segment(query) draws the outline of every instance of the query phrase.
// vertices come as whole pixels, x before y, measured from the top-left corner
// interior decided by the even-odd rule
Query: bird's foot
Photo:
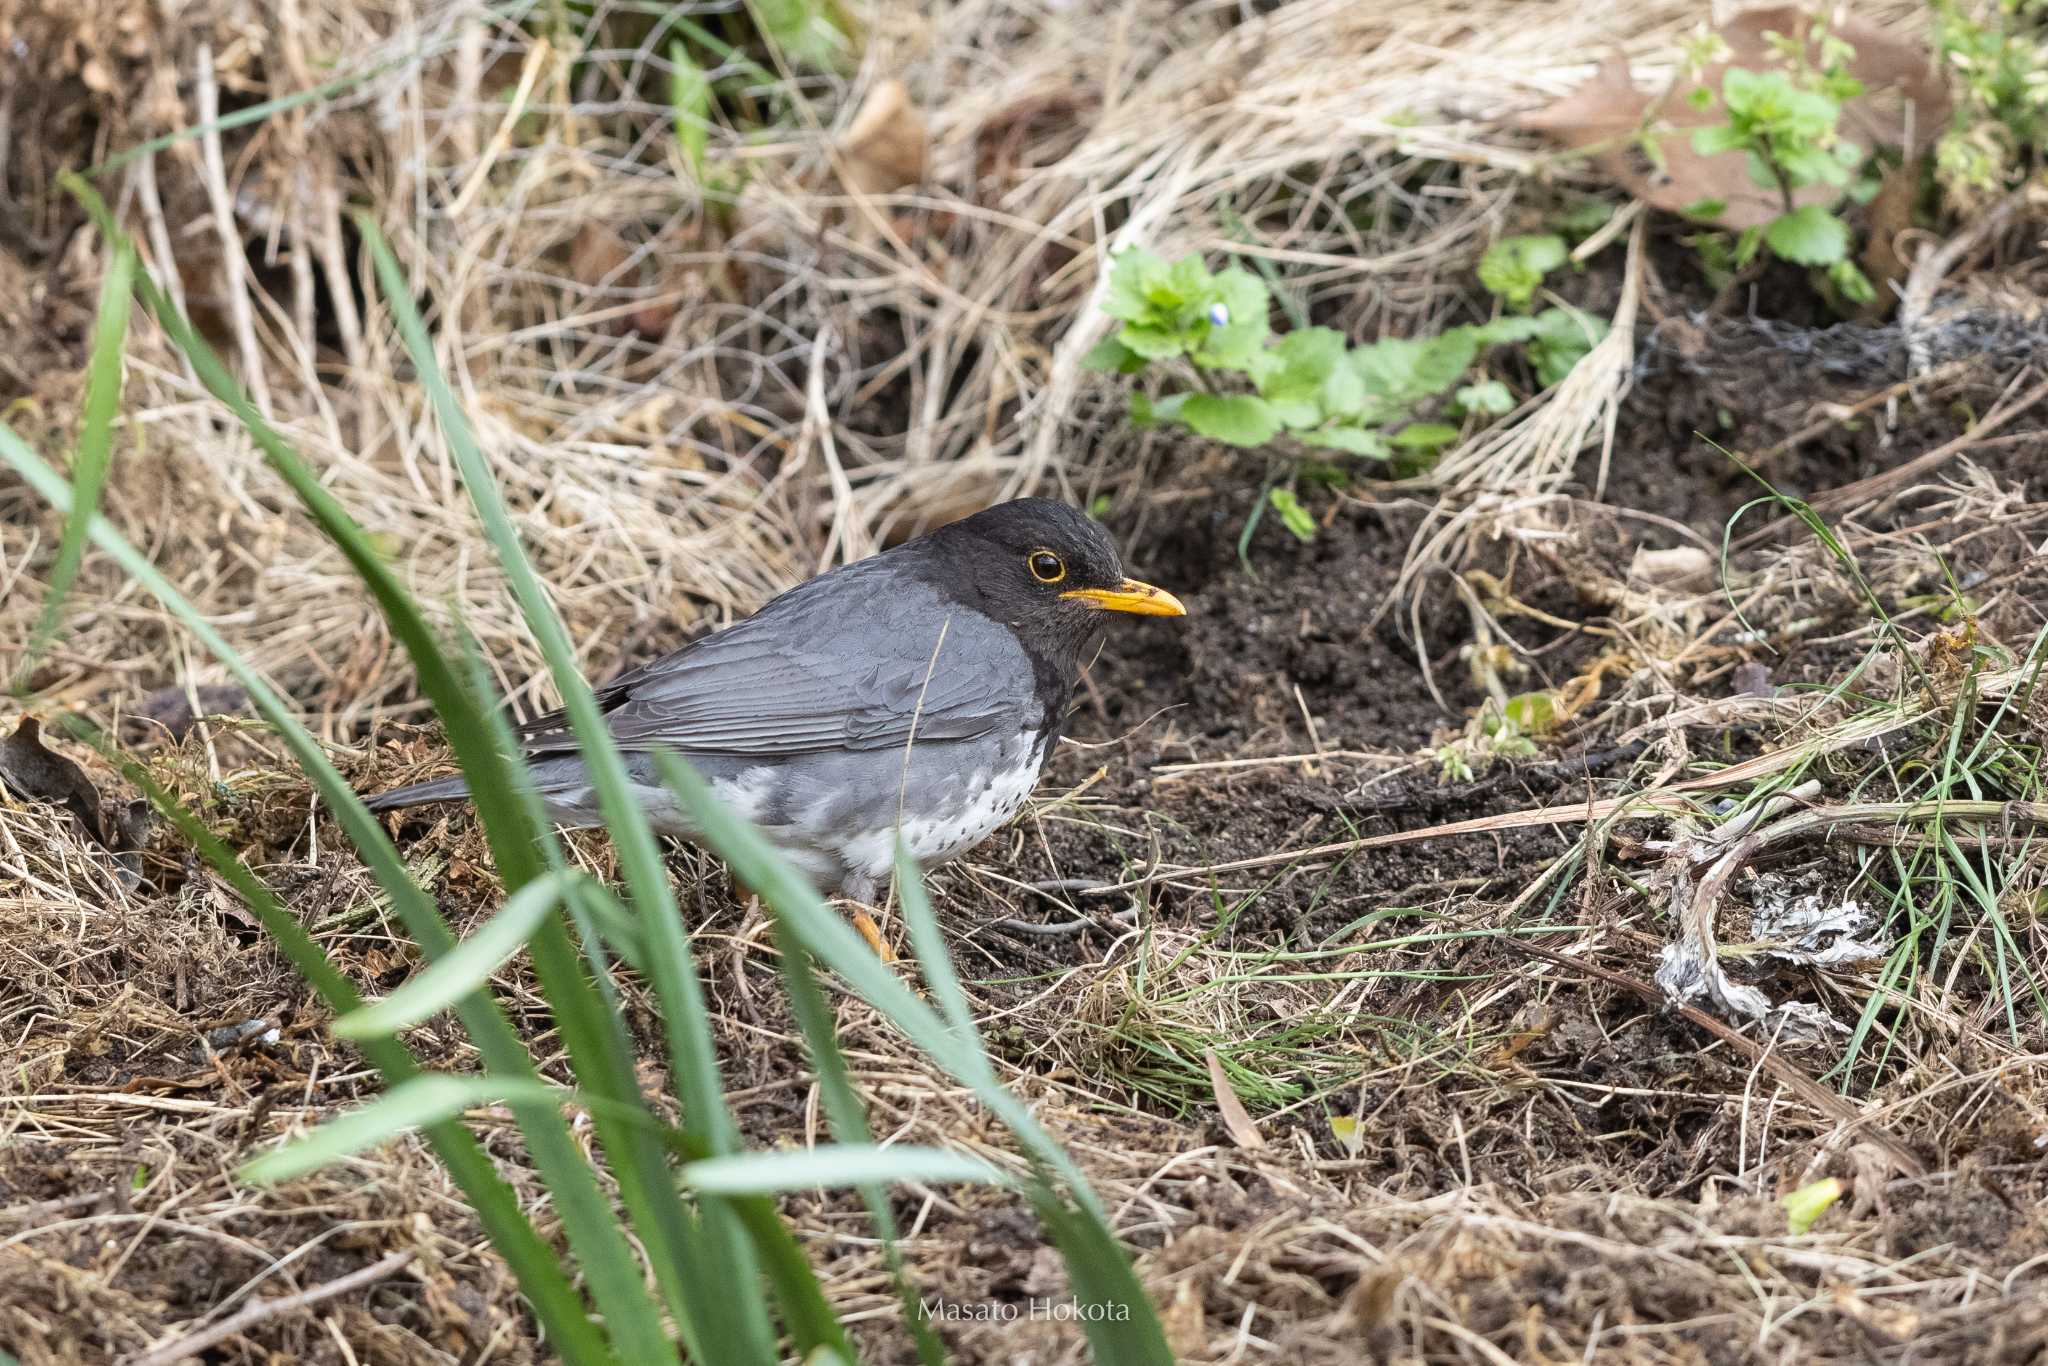
[[[857,902],[849,902],[850,916],[854,927],[884,964],[893,964],[897,957],[893,949],[883,936],[877,922],[866,907]]]

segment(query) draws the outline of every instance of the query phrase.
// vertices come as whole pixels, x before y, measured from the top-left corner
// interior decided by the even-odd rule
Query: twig
[[[1511,936],[1501,941],[1529,956],[1576,969],[1631,992],[1652,1005],[1670,1009],[1699,1028],[1711,1034],[1775,1076],[1806,1103],[1838,1121],[1844,1128],[1861,1129],[1889,1155],[1899,1170],[1915,1176],[1925,1173],[1925,1164],[1904,1143],[1859,1110],[1851,1101],[1826,1088],[1792,1061],[1750,1039],[1722,1021],[1691,1005],[1672,1005],[1655,985],[1599,964]]]
[[[1015,934],[1040,937],[1064,937],[1103,927],[1105,921],[1127,925],[1135,922],[1139,908],[1132,906],[1097,919],[1083,916],[1066,921],[1045,923],[1012,918],[1004,918],[990,922],[991,928]]]
[[[1606,749],[1596,750],[1550,762],[1502,768],[1499,772],[1466,784],[1444,787],[1421,793],[1368,799],[1357,806],[1358,810],[1376,812],[1399,810],[1440,810],[1469,804],[1512,786],[1520,785],[1529,793],[1552,790],[1576,779],[1637,758],[1648,748],[1648,741],[1639,739]]]
[[[1825,404],[1825,415],[1809,423],[1755,456],[1749,463],[1753,469],[1764,469],[1779,458],[1817,436],[1833,429],[1879,405],[1887,404],[1913,390],[1918,384],[1942,381],[1964,374],[1984,361],[1983,355],[1969,355],[1945,363],[1929,373],[1900,381],[1872,392],[1850,404]]]
[[[390,1254],[380,1261],[308,1290],[256,1302],[226,1320],[143,1354],[124,1359],[123,1366],[162,1366],[190,1358],[264,1321],[329,1300],[389,1276],[410,1263],[418,1255],[411,1249]]]
[[[2012,403],[2001,402],[1974,427],[1936,449],[1879,474],[1815,495],[1806,501],[1814,511],[1824,511],[1860,503],[1912,482],[1976,445],[2048,397],[2048,380],[2044,380]],[[1737,539],[1731,548],[1737,552],[1752,548],[1783,531],[1803,524],[1789,513]]]
[[[1919,330],[1941,284],[1963,257],[2001,230],[2026,199],[2027,190],[2023,188],[2008,195],[1941,246],[1920,256],[1912,267],[1901,300],[1899,319],[1908,350],[1909,378],[1915,382],[1927,368],[1927,348]]]
[[[204,174],[202,179],[221,246],[225,293],[237,346],[241,354],[250,397],[259,413],[270,413],[273,409],[262,353],[259,349],[248,291],[248,265],[236,220],[232,194],[227,183],[220,131],[215,125],[219,117],[219,93],[211,45],[203,42],[197,50],[197,103],[200,122],[209,129],[200,141]],[[160,268],[167,274],[175,274],[175,261],[167,259]]]

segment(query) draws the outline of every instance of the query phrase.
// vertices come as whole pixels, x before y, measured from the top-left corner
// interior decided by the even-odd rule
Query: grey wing
[[[889,604],[866,603],[856,615],[832,609],[841,597],[781,600],[755,617],[623,676],[597,691],[613,736],[627,749],[673,748],[680,752],[771,756],[833,748],[876,749],[903,745],[913,733],[922,741],[972,738],[1023,716],[1029,706],[1032,668],[1014,637],[995,623],[914,585]],[[558,713],[529,724],[521,738],[535,752],[567,747],[572,741]]]

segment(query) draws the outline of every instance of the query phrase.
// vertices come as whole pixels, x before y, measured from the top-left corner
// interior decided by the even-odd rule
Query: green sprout
[[[1821,60],[1809,62],[1807,40],[1774,33],[1765,35],[1781,67],[1762,71],[1732,66],[1723,73],[1718,97],[1725,120],[1693,131],[1692,149],[1703,157],[1742,152],[1752,183],[1778,194],[1781,210],[1770,221],[1739,233],[1729,262],[1737,269],[1750,265],[1764,249],[1787,262],[1823,270],[1840,297],[1859,305],[1875,298],[1874,286],[1850,257],[1851,232],[1835,208],[1855,191],[1851,185],[1867,157],[1866,149],[1839,136],[1843,102],[1863,92],[1863,83],[1847,71],[1855,50],[1818,23],[1811,34]],[[1726,210],[1721,200],[1703,200],[1687,207],[1688,216],[1710,220]],[[1830,203],[1797,203],[1800,192],[1819,186],[1835,192]],[[1697,108],[1711,109],[1716,101],[1713,90],[1702,86],[1690,97]]]

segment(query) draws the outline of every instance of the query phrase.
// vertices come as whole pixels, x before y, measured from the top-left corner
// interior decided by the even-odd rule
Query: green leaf
[[[1551,692],[1538,691],[1516,695],[1508,699],[1504,709],[1505,717],[1526,735],[1540,735],[1546,732],[1556,723],[1556,698]]]
[[[1812,266],[1828,265],[1845,258],[1849,242],[1848,229],[1839,219],[1818,205],[1809,205],[1774,220],[1764,228],[1764,240],[1778,257],[1800,264]]]
[[[1279,397],[1314,397],[1330,377],[1342,368],[1347,348],[1344,336],[1333,328],[1311,327],[1289,332],[1271,349],[1279,365],[1261,386],[1261,394],[1269,399]]]
[[[1431,339],[1386,339],[1352,350],[1351,362],[1369,394],[1404,406],[1448,390],[1463,376],[1478,352],[1479,334],[1475,328],[1457,327]]]
[[[689,1134],[715,1154],[739,1147],[738,1130],[725,1101],[708,1006],[661,851],[555,606],[529,561],[504,496],[444,373],[403,274],[374,220],[364,212],[355,218],[389,307],[473,506],[561,698],[641,926],[670,1068]],[[753,1246],[730,1205],[706,1198],[695,1218],[679,1197],[660,1140],[592,1108],[616,1180],[661,1289],[692,1355],[744,1359],[772,1351],[773,1330],[763,1300],[704,1295],[698,1288],[721,1275],[754,1275]],[[565,938],[545,930],[536,942],[535,963],[576,1061],[578,1082],[597,1099],[642,1104],[630,1046],[615,1013],[605,1014],[580,978]]]
[[[1178,393],[1164,396],[1156,402],[1141,392],[1133,392],[1130,401],[1130,420],[1134,428],[1145,429],[1166,422],[1179,420],[1180,411],[1190,394]]]
[[[1280,398],[1266,398],[1268,405],[1276,420],[1287,430],[1296,431],[1313,428],[1325,419],[1320,403],[1310,399]]]
[[[1214,294],[1216,277],[1212,276],[1199,254],[1190,254],[1170,263],[1163,275],[1153,279],[1148,292],[1150,300],[1157,308],[1165,309],[1207,303]]]
[[[1150,296],[1154,288],[1166,280],[1167,264],[1155,254],[1143,248],[1134,247],[1122,252],[1114,259],[1102,307],[1112,317],[1129,322],[1139,322],[1154,317],[1156,311]]]
[[[685,1164],[680,1171],[684,1183],[703,1194],[767,1194],[861,1186],[868,1183],[935,1182],[968,1182],[982,1184],[1012,1184],[1004,1173],[980,1160],[933,1147],[845,1143],[809,1148],[733,1154]]]
[[[1853,260],[1846,258],[1834,263],[1828,270],[1829,278],[1847,301],[1859,304],[1867,304],[1876,298],[1876,290],[1873,284]]]
[[[1259,446],[1271,441],[1282,426],[1270,406],[1263,399],[1252,396],[1224,396],[1193,394],[1188,396],[1179,411],[1179,419],[1198,434],[1233,445],[1247,447]]]
[[[1247,369],[1266,347],[1270,290],[1258,276],[1235,266],[1216,274],[1209,296],[1203,301],[1205,313],[1199,325],[1207,329],[1192,354],[1197,364],[1209,368]],[[1219,325],[1207,313],[1219,307],[1226,321]]]
[[[1390,459],[1394,448],[1381,432],[1353,426],[1334,426],[1300,433],[1298,439],[1309,446],[1339,450],[1350,454],[1377,459]]]
[[[1448,392],[1473,364],[1480,346],[1474,328],[1460,326],[1449,329],[1436,337],[1424,340],[1413,380],[1419,391],[1416,397],[1430,397]]]
[[[1744,149],[1748,144],[1748,138],[1740,131],[1731,125],[1723,124],[1704,127],[1694,130],[1691,139],[1693,151],[1700,156],[1713,156]]]
[[[1839,1200],[1846,1190],[1845,1183],[1838,1178],[1828,1177],[1807,1184],[1787,1194],[1781,1202],[1785,1210],[1788,1233],[1795,1236],[1805,1234],[1826,1210]]]
[[[1507,236],[1489,248],[1479,263],[1478,276],[1483,286],[1515,308],[1525,308],[1548,273],[1565,264],[1569,254],[1564,238],[1553,234]]]
[[[1471,329],[1476,342],[1480,347],[1523,342],[1540,335],[1546,326],[1539,318],[1522,315],[1507,315]]]
[[[1117,339],[1126,350],[1143,361],[1169,359],[1183,354],[1189,346],[1186,337],[1178,331],[1150,324],[1131,323],[1122,328]]]
[[[829,71],[846,54],[850,45],[847,36],[833,23],[834,7],[817,0],[748,0],[747,13],[772,47],[799,64]]]
[[[243,1181],[266,1186],[317,1171],[345,1157],[383,1145],[411,1131],[460,1117],[467,1109],[513,1101],[553,1107],[581,1099],[573,1093],[538,1080],[494,1075],[466,1076],[429,1072],[401,1082],[366,1104],[347,1111],[311,1130],[308,1134],[245,1164],[238,1173]]]
[[[572,867],[549,870],[520,887],[484,925],[389,995],[336,1020],[331,1028],[339,1038],[357,1039],[395,1032],[421,1023],[475,991],[486,989],[493,973],[520,950],[565,897],[570,886],[585,875]]]
[[[1368,405],[1368,397],[1364,382],[1346,355],[1346,359],[1335,367],[1325,380],[1319,401],[1325,413],[1332,418],[1362,418]]]
[[[1845,186],[1850,178],[1851,170],[1826,149],[1811,143],[1778,148],[1776,155],[1777,164],[1795,187],[1823,184]]]
[[[1277,418],[1289,429],[1311,428],[1326,418],[1325,398],[1331,391],[1332,381],[1342,377],[1344,386],[1336,395],[1341,398],[1362,396],[1362,388],[1345,363],[1346,345],[1342,334],[1327,327],[1311,327],[1288,333],[1268,352],[1271,362],[1257,378],[1261,394],[1272,406]]]
[[[1455,401],[1460,411],[1496,416],[1505,414],[1514,408],[1514,397],[1506,385],[1496,380],[1487,380],[1479,383],[1463,386],[1456,391]]]
[[[477,723],[470,739],[456,742],[509,886],[523,858],[530,867],[551,836],[535,824],[530,841],[497,842],[503,817],[518,819],[512,805],[492,815],[492,788],[516,792],[501,755],[473,738],[491,734],[475,703],[451,672],[424,620],[361,529],[250,402],[232,373],[148,274],[139,271],[135,291],[205,387],[228,408],[355,569],[416,661],[422,685],[455,738],[466,724]],[[376,878],[407,930],[431,957],[454,942],[429,895],[416,883],[388,837],[289,706],[169,581],[102,520],[94,520],[92,538],[207,646],[247,691],[255,708],[279,734]],[[629,1355],[651,1361],[672,1359],[673,1352],[629,1248],[585,1158],[554,1107],[513,1107],[607,1324]],[[603,1359],[604,1345],[551,1249],[543,1245],[471,1136],[457,1124],[435,1125],[428,1135],[547,1327],[573,1361]],[[138,769],[123,770],[244,899],[286,954],[337,1014],[355,1009],[361,1001],[302,927],[223,845]],[[480,992],[457,1009],[487,1065],[500,1072],[532,1074],[532,1059],[493,1001]],[[0,438],[0,451],[48,500],[66,509],[69,491],[26,449]],[[418,1070],[408,1052],[391,1039],[368,1039],[363,1050],[389,1080],[403,1081]],[[95,191],[74,175],[60,179],[117,249],[126,239]],[[478,764],[499,764],[494,783],[477,783]]]
[[[124,373],[123,357],[138,259],[131,243],[118,242],[101,285],[88,365],[83,417],[73,469],[72,503],[49,574],[39,619],[15,670],[14,686],[24,690],[39,658],[55,637],[62,623],[64,603],[83,560],[90,523],[97,516],[101,493],[112,462],[112,425],[119,409]]]
[[[1722,99],[1732,112],[1744,114],[1754,112],[1764,100],[1771,84],[1764,74],[1741,66],[1731,66],[1723,73],[1721,89]],[[1776,77],[1777,84],[1783,86],[1782,77]]]
[[[1277,486],[1269,490],[1268,502],[1278,515],[1286,529],[1299,540],[1305,543],[1313,540],[1317,531],[1316,523],[1311,515],[1299,502],[1295,494],[1289,489]]]
[[[1610,221],[1615,211],[1615,205],[1603,199],[1589,197],[1580,200],[1557,216],[1555,225],[1568,234],[1581,237],[1589,235]]]
[[[1142,371],[1147,363],[1147,358],[1134,351],[1115,335],[1101,340],[1085,354],[1080,363],[1084,370],[1133,374]]]
[[[1455,441],[1460,436],[1460,428],[1449,424],[1430,422],[1408,424],[1392,437],[1392,443],[1397,449],[1431,451],[1439,450]]]
[[[1747,266],[1755,257],[1763,241],[1763,232],[1761,227],[1753,226],[1743,230],[1738,236],[1733,253],[1734,264],[1738,267]]]
[[[1609,324],[1604,320],[1566,309],[1552,308],[1537,315],[1542,330],[1528,342],[1527,353],[1540,381],[1546,388],[1562,381],[1576,365],[1607,333]]]
[[[701,188],[704,183],[704,166],[708,135],[712,93],[708,78],[691,57],[686,44],[678,39],[669,45],[669,54],[672,66],[671,89],[671,107],[677,143],[693,181]]]
[[[1693,200],[1679,211],[1686,217],[1710,221],[1718,218],[1725,213],[1728,206],[1725,199],[1710,197]]]

